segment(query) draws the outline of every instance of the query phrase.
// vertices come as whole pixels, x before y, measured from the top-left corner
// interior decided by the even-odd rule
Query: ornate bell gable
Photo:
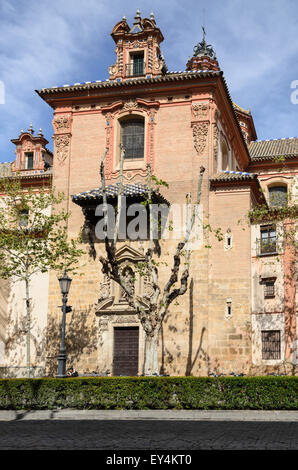
[[[142,19],[138,10],[136,14],[132,28],[129,27],[125,17],[115,25],[111,34],[116,44],[115,50],[117,57],[116,63],[109,67],[110,80],[120,81],[131,78],[143,77],[150,78],[165,73],[166,69],[164,60],[160,50],[160,44],[164,38],[159,28],[157,28],[153,13],[150,14],[150,19],[146,18]]]

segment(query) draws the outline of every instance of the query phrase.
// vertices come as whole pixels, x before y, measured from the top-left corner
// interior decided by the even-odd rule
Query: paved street
[[[294,412],[231,412],[157,411],[153,412],[139,411],[132,412],[118,411],[81,411],[62,410],[58,412],[0,412],[0,449],[15,450],[39,450],[48,449],[75,450],[211,450],[298,450],[298,414]]]

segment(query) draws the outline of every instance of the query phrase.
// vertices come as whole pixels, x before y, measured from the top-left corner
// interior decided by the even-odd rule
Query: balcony
[[[126,77],[133,77],[140,76],[144,75],[145,71],[144,73],[145,66],[144,68],[144,61],[134,61],[132,62],[127,64],[126,67]]]

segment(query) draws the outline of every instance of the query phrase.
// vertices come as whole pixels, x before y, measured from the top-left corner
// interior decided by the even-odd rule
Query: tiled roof
[[[249,150],[250,156],[252,161],[265,160],[273,160],[278,157],[283,157],[289,158],[298,157],[298,137],[290,137],[292,138],[272,139],[270,140],[254,141],[249,144]]]
[[[7,162],[5,163],[0,163],[0,178],[4,178],[6,177],[13,178],[17,177],[23,179],[41,178],[46,177],[52,176],[52,167],[45,171],[43,170],[32,170],[29,172],[21,172],[23,171],[17,172],[12,172],[11,166],[12,164],[11,162]]]
[[[237,171],[230,171],[226,170],[228,171],[223,171],[218,173],[212,177],[210,179],[211,182],[232,181],[238,181],[253,180],[257,180],[257,174],[245,172]]]
[[[263,194],[258,177],[257,173],[253,173],[238,171],[222,171],[210,178],[210,183],[211,187],[218,187],[220,188],[231,185],[237,189],[237,186],[242,186],[248,184],[252,188],[256,198],[259,204],[267,204]]]
[[[150,84],[168,82],[177,82],[185,80],[190,80],[199,78],[220,76],[222,79],[224,87],[234,115],[236,126],[238,127],[240,135],[246,149],[247,145],[243,135],[241,129],[235,110],[227,84],[222,71],[206,70],[200,70],[196,71],[190,70],[192,71],[176,71],[168,72],[164,75],[153,77],[148,75],[144,78],[138,77],[125,79],[121,81],[117,80],[111,80],[107,79],[102,81],[101,80],[91,81],[80,83],[76,83],[72,85],[66,84],[62,86],[56,86],[35,90],[40,97],[46,101],[54,94],[68,92],[72,92],[88,90],[118,87],[122,87],[134,85]]]
[[[98,188],[77,194],[72,196],[72,200],[79,205],[86,202],[90,201],[90,202],[94,201],[95,202],[102,199],[102,188]],[[144,184],[140,183],[133,183],[129,184],[123,184],[123,196],[130,197],[141,196],[145,196],[148,192],[148,186]],[[119,190],[119,183],[111,185],[106,186],[106,193],[108,198],[116,198],[118,194]],[[168,201],[159,193],[153,190],[151,191],[157,200],[158,198],[158,202],[163,202],[168,204]]]
[[[245,109],[240,107],[237,103],[233,102],[233,106],[236,111],[239,111],[249,115],[251,115],[250,109],[246,110]]]
[[[186,79],[191,79],[199,77],[222,75],[222,72],[216,71],[201,70],[199,71],[182,71],[168,72],[167,74],[154,77],[148,76],[144,78],[140,77],[126,79],[121,81],[107,79],[102,81],[100,80],[71,84],[73,85],[66,84],[62,86],[55,86],[35,91],[42,96],[47,94],[51,94],[68,91],[76,91],[88,89],[118,87],[122,87],[128,85],[174,81],[178,81]]]

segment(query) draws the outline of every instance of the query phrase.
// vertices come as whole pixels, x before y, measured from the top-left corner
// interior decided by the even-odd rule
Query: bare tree
[[[142,270],[143,274],[151,280],[153,294],[149,300],[147,308],[136,294],[132,284],[126,281],[120,268],[120,264],[116,256],[116,247],[118,238],[120,218],[123,194],[123,162],[125,149],[121,146],[120,157],[120,178],[117,203],[117,215],[113,239],[108,237],[107,230],[108,219],[106,186],[105,179],[105,167],[104,163],[106,151],[102,157],[100,170],[103,200],[103,210],[105,225],[105,242],[106,257],[100,256],[100,260],[102,264],[102,272],[119,285],[125,293],[128,304],[133,308],[137,315],[145,332],[145,348],[144,375],[154,375],[159,373],[158,362],[158,336],[165,316],[172,302],[187,291],[189,274],[189,264],[191,251],[189,242],[193,226],[198,215],[198,207],[200,203],[203,174],[205,170],[201,165],[198,184],[196,199],[191,215],[191,209],[190,194],[187,199],[187,208],[188,218],[184,239],[178,243],[173,257],[173,264],[169,278],[163,289],[159,283],[158,265],[154,260],[154,242],[153,235],[154,229],[152,207],[152,178],[150,165],[147,165],[148,175],[147,192],[150,225],[149,246],[145,255],[145,265]],[[181,257],[184,256],[184,267],[180,275]]]

